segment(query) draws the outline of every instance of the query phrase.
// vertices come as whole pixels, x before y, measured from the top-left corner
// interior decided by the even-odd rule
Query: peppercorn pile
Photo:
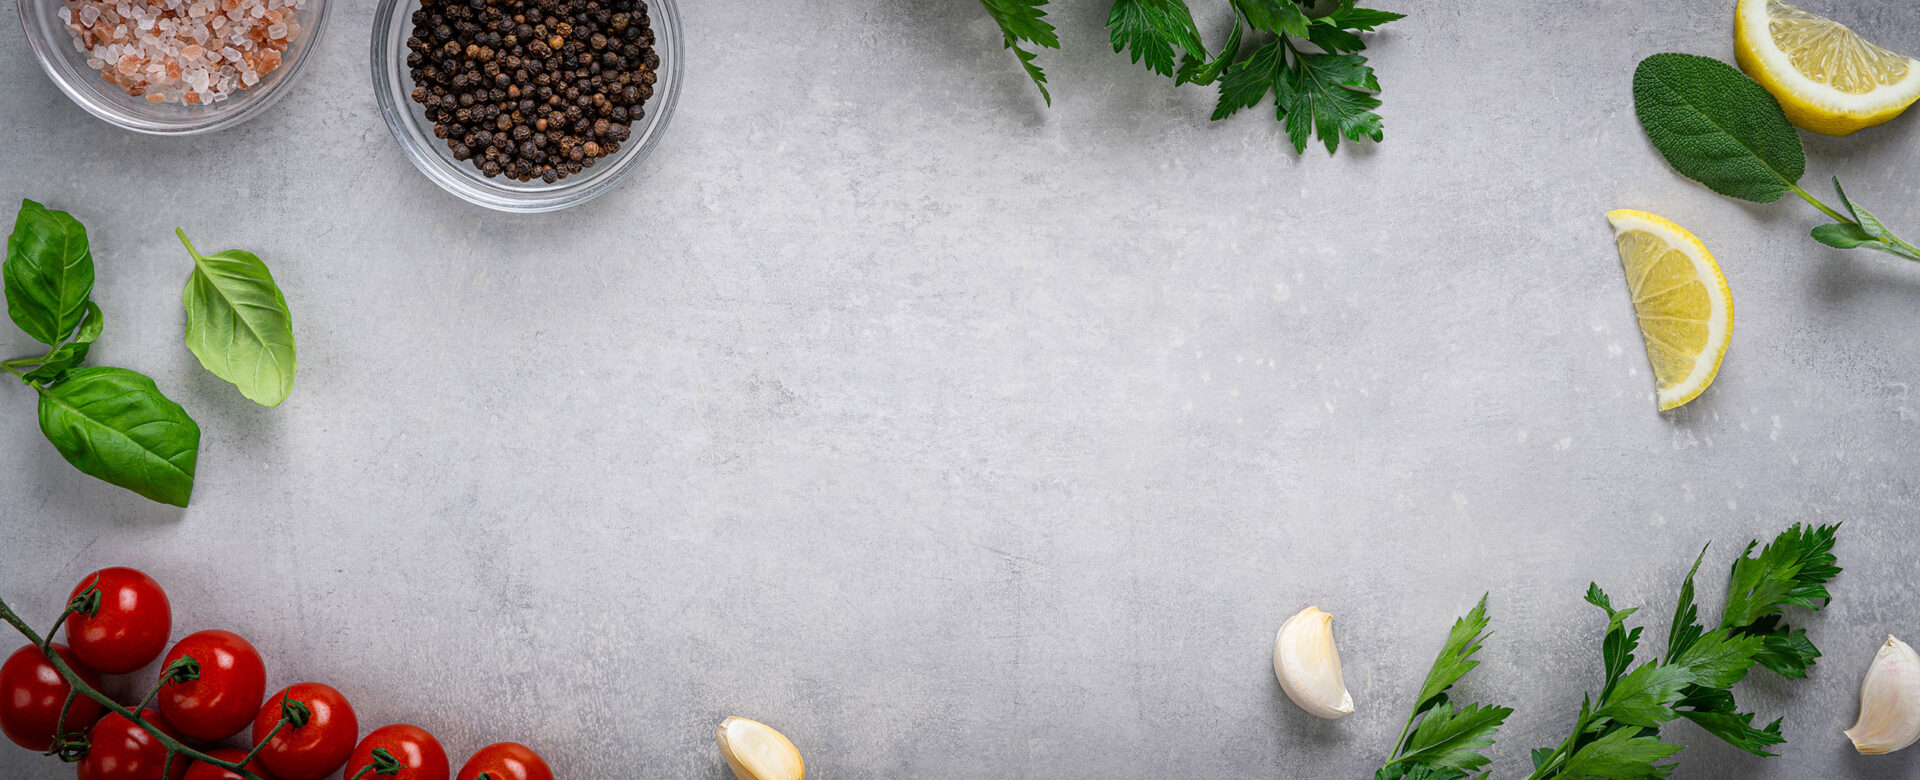
[[[653,94],[659,62],[645,2],[638,0],[424,0],[414,14],[407,61],[415,87],[411,98],[424,106],[437,138],[445,139],[455,159],[471,160],[485,176],[551,183],[594,165],[597,158],[615,154],[631,134],[630,124],[644,116],[643,105]]]

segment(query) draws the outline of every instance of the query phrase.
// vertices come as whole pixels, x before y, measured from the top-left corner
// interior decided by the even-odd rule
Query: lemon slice
[[[1738,0],[1735,24],[1736,58],[1742,70],[1762,84],[1779,101],[1789,120],[1798,127],[1827,135],[1842,136],[1891,120],[1920,98],[1920,61],[1872,44],[1843,25],[1779,0]]]
[[[1615,230],[1617,246],[1657,386],[1657,400],[1660,411],[1670,410],[1697,398],[1713,380],[1730,342],[1733,319],[1733,306],[1728,283],[1707,248],[1690,232],[1665,218],[1643,211],[1623,209],[1606,214]]]

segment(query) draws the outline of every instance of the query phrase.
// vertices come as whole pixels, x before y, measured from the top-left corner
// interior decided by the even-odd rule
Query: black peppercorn
[[[645,117],[641,106],[652,97],[658,64],[645,1],[630,0],[421,0],[421,9],[413,13],[406,65],[415,86],[410,97],[424,108],[436,137],[445,140],[456,160],[470,160],[485,176],[552,183],[592,166],[598,158],[615,155],[632,133],[631,123]]]

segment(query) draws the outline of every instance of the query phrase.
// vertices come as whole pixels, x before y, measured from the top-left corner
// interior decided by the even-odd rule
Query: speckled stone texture
[[[1790,685],[1756,674],[1741,696],[1792,737],[1781,759],[1751,759],[1683,724],[1680,778],[1907,778],[1920,754],[1857,758],[1844,738],[1861,673],[1887,632],[1918,638],[1920,266],[1811,242],[1812,208],[1732,202],[1676,176],[1648,145],[1630,110],[1630,72],[1643,55],[1673,49],[1731,58],[1731,2],[1382,3],[1414,14],[1374,38],[1389,134],[1385,144],[1294,157],[1266,110],[1211,124],[1211,90],[1178,89],[1106,50],[1103,4],[1065,0],[1054,10],[1067,50],[1043,54],[1057,101],[1046,109],[976,3],[881,0],[686,2],[686,91],[664,142],[639,176],[610,196],[558,215],[502,216],[456,201],[412,170],[376,113],[365,67],[372,0],[342,0],[308,77],[268,117],[209,138],[153,139],[110,129],[67,102],[31,61],[10,2],[0,9],[0,201],[28,196],[74,212],[91,228],[107,325],[96,360],[149,372],[205,429],[192,508],[159,507],[73,472],[39,437],[29,390],[0,388],[0,593],[43,623],[86,571],[117,563],[151,571],[172,593],[177,631],[233,628],[264,649],[274,685],[319,679],[350,695],[366,725],[414,721],[441,735],[457,762],[486,741],[519,739],[546,753],[564,778],[724,777],[710,732],[725,714],[763,719],[794,738],[819,778],[1364,777],[1378,766],[1449,623],[1488,590],[1495,633],[1461,693],[1519,708],[1494,755],[1499,775],[1519,777],[1529,748],[1558,741],[1598,673],[1602,615],[1579,599],[1595,579],[1662,631],[1685,566],[1711,540],[1702,588],[1717,611],[1730,555],[1794,521],[1845,522],[1836,603],[1805,623],[1827,654],[1810,680]],[[1691,228],[1718,254],[1740,314],[1728,360],[1709,393],[1677,414],[1658,415],[1604,210],[1645,207]],[[284,407],[261,409],[200,369],[180,339],[187,258],[170,233],[179,224],[206,250],[247,247],[270,261],[296,316],[302,371]],[[1808,138],[1810,189],[1839,173],[1858,201],[1910,235],[1920,233],[1920,116],[1844,139]],[[1286,703],[1268,665],[1273,630],[1307,603],[1332,611],[1359,713],[1320,723]],[[1812,2],[1903,51],[1920,52],[1920,5],[1873,0]],[[6,747],[0,778],[50,780],[73,770]],[[34,352],[25,336],[0,327],[0,353]]]

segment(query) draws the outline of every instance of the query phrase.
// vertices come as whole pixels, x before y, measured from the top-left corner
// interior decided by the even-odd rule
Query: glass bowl
[[[236,91],[231,98],[217,103],[191,105],[147,102],[144,98],[132,97],[88,65],[86,55],[75,50],[74,37],[58,14],[65,3],[61,0],[18,0],[19,14],[29,42],[43,70],[61,91],[87,112],[114,125],[137,132],[160,135],[184,135],[209,132],[243,123],[269,109],[301,74],[325,30],[330,0],[306,0],[300,35],[284,53],[282,63],[252,87]]]
[[[406,41],[412,30],[412,13],[420,7],[419,0],[381,0],[375,15],[371,47],[372,78],[381,113],[409,160],[429,179],[457,197],[488,208],[512,212],[543,212],[569,208],[604,194],[634,173],[657,145],[676,102],[682,71],[681,27],[673,0],[646,0],[659,63],[653,96],[644,103],[645,116],[631,125],[632,134],[617,153],[600,159],[594,166],[550,184],[537,179],[524,183],[502,176],[487,178],[470,162],[455,159],[446,141],[436,138],[423,106],[411,99],[413,85],[406,63]]]

